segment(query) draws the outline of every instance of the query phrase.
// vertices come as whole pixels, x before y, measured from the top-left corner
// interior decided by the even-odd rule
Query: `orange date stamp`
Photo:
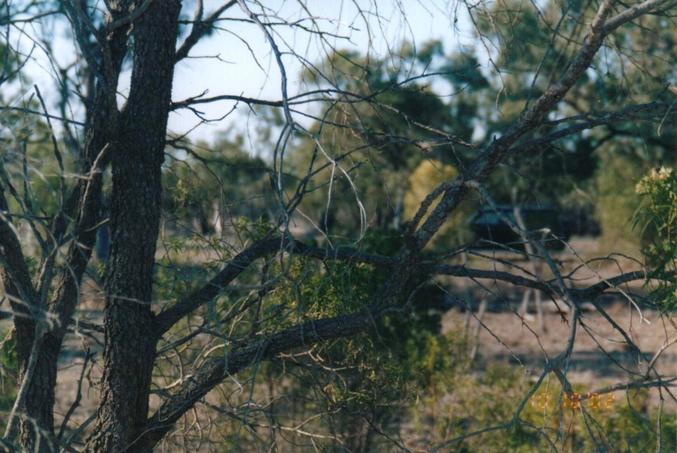
[[[560,406],[563,409],[577,410],[584,406],[591,410],[602,410],[611,408],[615,399],[613,393],[604,394],[600,394],[593,392],[582,393],[572,392],[568,392],[563,395]],[[553,398],[550,394],[543,392],[532,397],[530,401],[530,405],[535,408],[542,409],[548,409],[552,408]]]

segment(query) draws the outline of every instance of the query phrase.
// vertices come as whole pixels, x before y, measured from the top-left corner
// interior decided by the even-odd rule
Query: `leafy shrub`
[[[636,187],[636,191],[641,197],[642,203],[636,215],[636,223],[641,229],[644,240],[644,246],[642,250],[653,270],[649,276],[654,279],[651,288],[651,295],[660,308],[665,311],[677,309],[677,278],[675,274],[677,267],[677,174],[670,168],[663,167],[654,170],[640,180]]]
[[[18,365],[15,347],[15,339],[4,332],[0,330],[0,414],[8,414],[11,409],[16,396]],[[5,418],[3,415],[0,419],[0,428],[4,433],[5,423]]]

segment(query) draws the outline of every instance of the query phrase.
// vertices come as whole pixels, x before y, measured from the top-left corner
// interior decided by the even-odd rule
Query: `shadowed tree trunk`
[[[23,256],[19,240],[4,215],[0,215],[0,253],[3,259],[4,266],[0,267],[0,278],[3,284],[5,295],[9,298],[14,317],[17,358],[19,363],[19,382],[25,381],[28,368],[29,360],[33,346],[39,309],[39,297],[31,280],[30,272]],[[25,401],[19,403],[18,409],[26,411],[30,416],[21,420],[20,429],[21,440],[30,442],[36,425],[41,426],[51,426],[53,419],[51,404],[48,408],[42,407],[54,402],[53,383],[56,376],[45,373],[34,376],[28,383]],[[8,207],[4,192],[4,187],[0,186],[0,210],[6,212]],[[16,424],[8,428],[7,433],[16,432]],[[38,357],[43,358],[46,353],[41,353]]]
[[[67,257],[68,266],[57,276],[52,297],[46,304],[47,313],[53,317],[40,342],[39,352],[26,394],[23,410],[27,416],[22,418],[19,427],[21,445],[31,451],[52,451],[56,448],[50,437],[53,433],[55,391],[58,357],[67,328],[80,297],[80,286],[95,243],[102,187],[102,172],[110,159],[110,151],[107,146],[116,129],[117,107],[110,93],[115,91],[123,58],[126,52],[128,25],[117,28],[106,37],[111,63],[110,71],[98,82],[87,110],[87,124],[83,156],[80,164],[81,172],[89,178],[79,179],[64,207],[64,212],[55,219],[52,225],[52,233],[55,241],[61,241],[67,232],[69,217],[75,219],[74,240],[70,241]],[[30,356],[36,326],[33,318],[27,317],[19,321],[17,328],[17,338],[20,346],[17,352],[22,372],[19,378],[23,379]],[[35,291],[29,281],[23,284],[33,296],[35,311],[42,308],[48,293],[46,288]],[[5,287],[18,294],[18,289],[7,280]],[[36,442],[36,432],[40,432],[41,442]],[[49,278],[39,284],[48,284]]]
[[[94,433],[87,445],[87,451],[125,451],[138,435],[147,418],[149,393],[155,350],[155,338],[151,335],[153,318],[151,310],[153,264],[160,220],[161,167],[163,160],[167,120],[171,96],[177,23],[180,3],[174,0],[154,2],[133,25],[134,61],[129,99],[120,119],[120,130],[113,145],[112,167],[113,183],[111,206],[111,244],[106,285],[104,369],[101,400]]]

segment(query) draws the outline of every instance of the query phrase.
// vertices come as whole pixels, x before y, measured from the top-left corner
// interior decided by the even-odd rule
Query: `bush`
[[[641,197],[642,203],[636,215],[636,226],[640,227],[643,240],[642,251],[653,270],[649,276],[654,279],[650,286],[652,298],[662,310],[667,311],[677,309],[677,278],[675,274],[677,267],[677,174],[670,168],[661,167],[660,169],[654,169],[637,183],[636,190]]]

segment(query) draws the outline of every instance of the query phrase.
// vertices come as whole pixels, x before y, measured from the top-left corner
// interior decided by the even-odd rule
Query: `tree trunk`
[[[49,313],[55,317],[57,323],[47,331],[42,339],[33,376],[28,389],[24,410],[27,416],[21,420],[19,441],[22,448],[31,451],[53,451],[57,447],[51,444],[49,438],[53,433],[53,415],[58,358],[67,328],[79,300],[82,277],[89,261],[96,238],[96,226],[100,219],[100,203],[103,181],[102,173],[106,166],[110,153],[103,152],[115,130],[115,124],[111,120],[117,112],[117,106],[111,103],[110,91],[115,90],[123,58],[126,52],[127,27],[120,27],[107,37],[112,60],[113,72],[109,74],[110,80],[99,80],[91,104],[87,106],[87,117],[86,134],[80,174],[89,178],[79,180],[64,208],[64,212],[55,219],[53,234],[59,241],[68,228],[70,218],[75,217],[74,237],[67,252],[67,264],[58,277],[48,307]],[[28,361],[30,349],[22,355],[22,364]]]
[[[5,295],[9,298],[14,317],[16,348],[19,365],[19,383],[26,379],[29,361],[35,338],[36,329],[41,310],[40,299],[32,283],[29,270],[24,259],[19,240],[10,226],[9,220],[0,214],[0,255],[2,266],[0,266],[0,279],[3,285]],[[18,432],[20,443],[33,446],[36,438],[35,433],[39,433],[43,427],[51,427],[53,422],[52,408],[54,400],[54,388],[55,376],[47,373],[37,375],[33,372],[27,383],[27,391],[23,400],[17,401],[16,414],[20,418],[17,424],[16,420],[8,420],[7,434],[10,439],[15,438]],[[0,211],[7,211],[8,207],[3,191],[4,189],[0,184]],[[41,359],[46,355],[41,353],[37,356]]]
[[[175,0],[153,2],[133,25],[134,43],[134,62],[130,92],[127,105],[122,113],[119,136],[114,144],[112,162],[113,186],[111,205],[111,245],[106,283],[104,370],[100,400],[94,432],[85,450],[98,452],[119,451],[134,451],[133,443],[146,421],[155,349],[155,339],[152,333],[153,316],[151,310],[152,276],[160,216],[161,173],[171,92],[178,16],[181,4]]]

